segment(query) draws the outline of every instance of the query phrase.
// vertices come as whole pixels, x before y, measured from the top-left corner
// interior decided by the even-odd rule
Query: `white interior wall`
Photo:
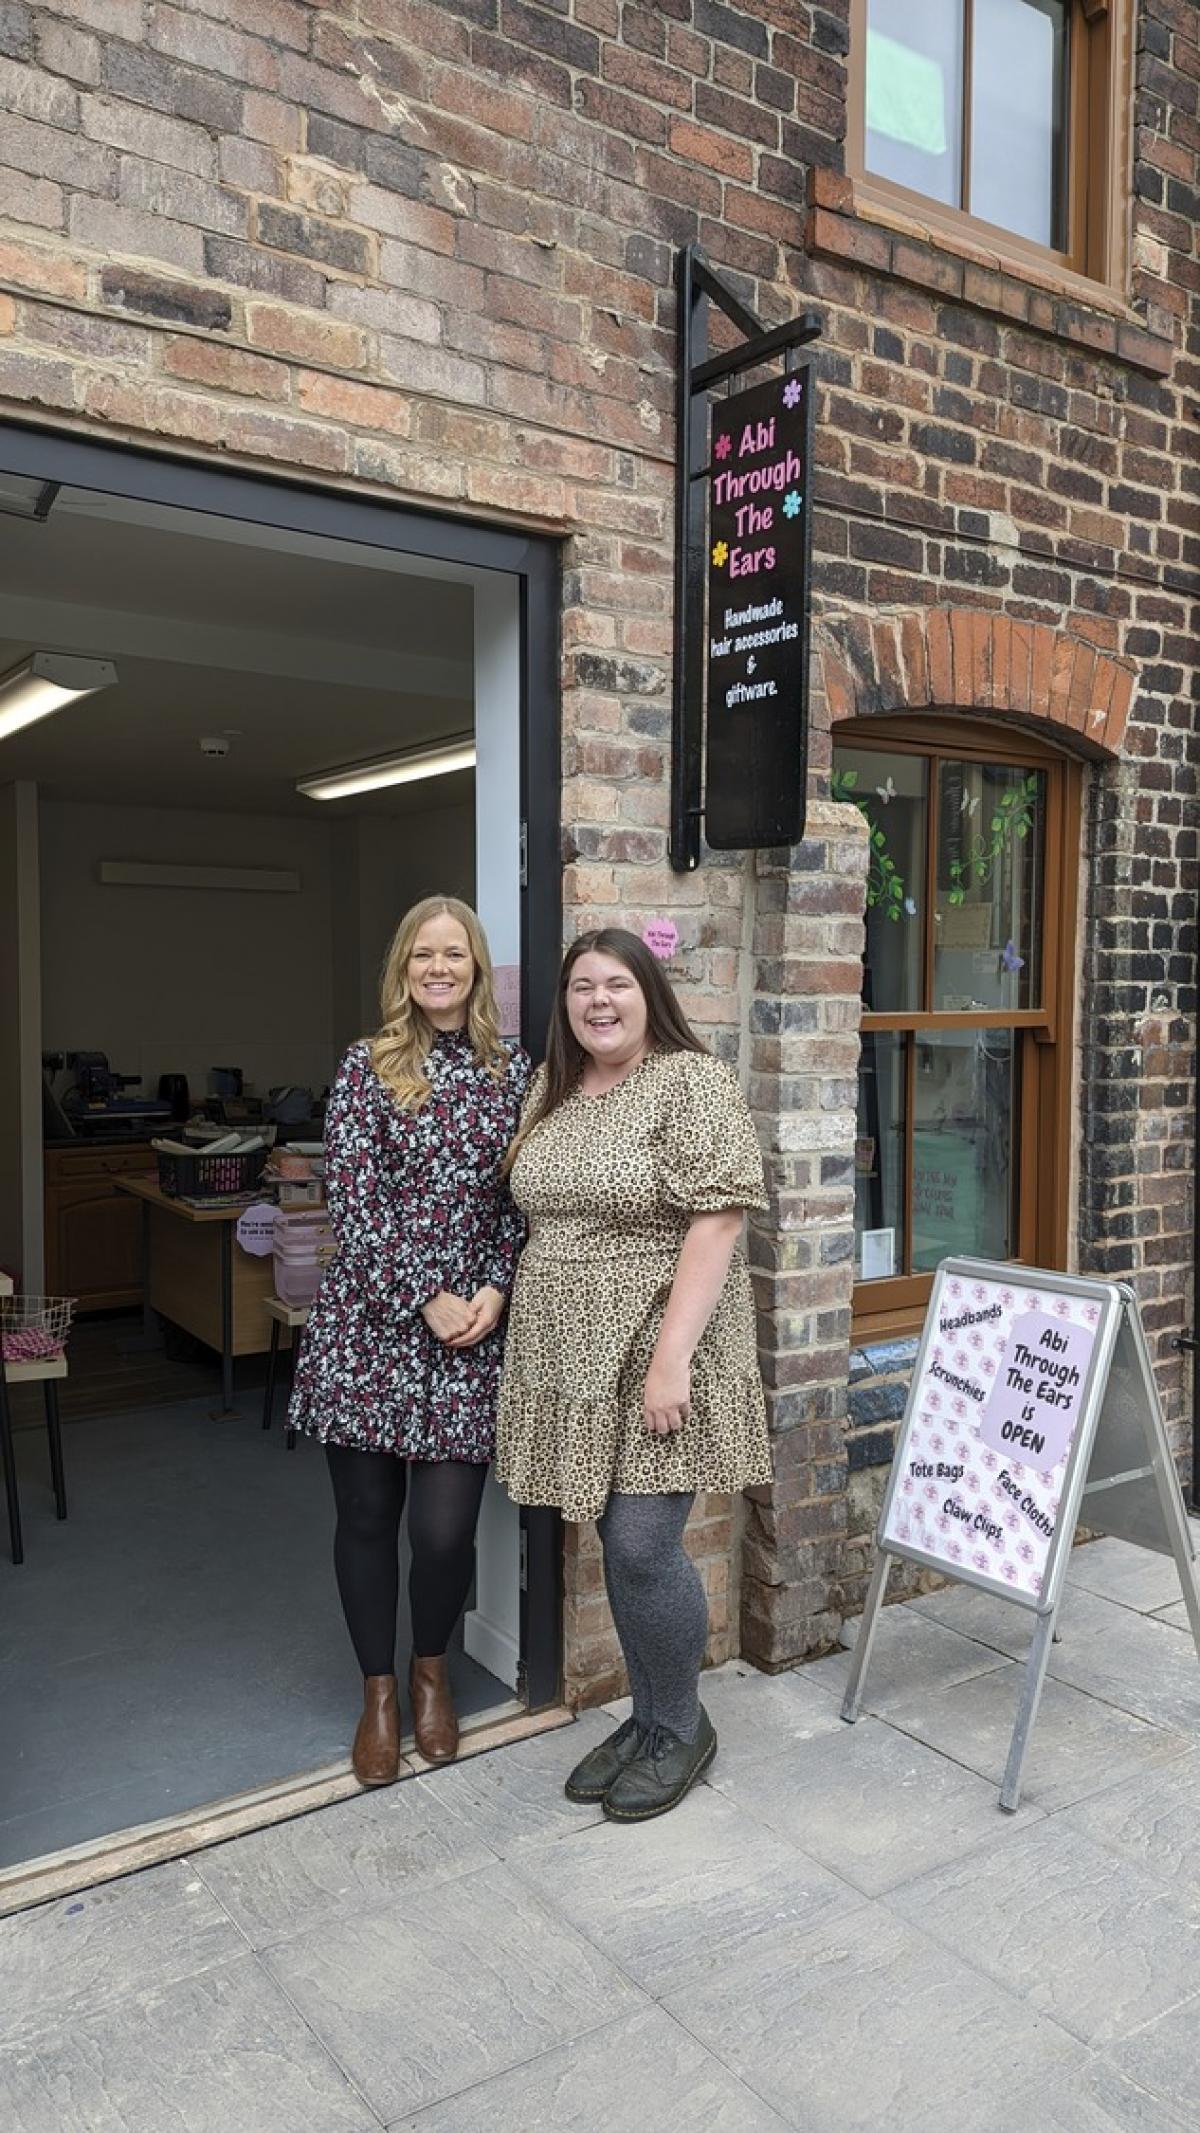
[[[115,1072],[139,1075],[152,1095],[163,1072],[184,1072],[194,1096],[206,1094],[211,1066],[238,1065],[256,1090],[295,1081],[321,1089],[329,1078],[335,1051],[331,973],[335,921],[330,826],[321,821],[47,801],[42,809],[43,1049],[104,1050]],[[298,895],[104,887],[97,880],[100,859],[297,869],[302,881]]]
[[[412,904],[429,894],[448,894],[475,904],[474,808],[471,804],[439,808],[433,803],[427,812],[395,818],[362,817],[357,824],[358,864],[359,1026],[351,1035],[360,1035],[378,1026],[379,984],[382,962],[399,919]],[[426,788],[432,803],[436,791],[436,782]]]

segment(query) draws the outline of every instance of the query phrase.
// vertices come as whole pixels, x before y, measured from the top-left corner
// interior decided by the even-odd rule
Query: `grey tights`
[[[709,1626],[703,1582],[682,1545],[684,1529],[695,1498],[691,1493],[648,1495],[613,1493],[596,1525],[603,1549],[606,1586],[631,1685],[634,1717],[643,1728],[661,1724],[686,1741],[694,1740],[699,1724],[698,1682]]]

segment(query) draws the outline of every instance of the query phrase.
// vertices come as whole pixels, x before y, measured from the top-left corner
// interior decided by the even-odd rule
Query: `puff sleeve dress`
[[[696,1213],[766,1207],[761,1153],[745,1100],[733,1073],[708,1053],[653,1053],[622,1082],[596,1098],[577,1090],[525,1141],[512,1172],[511,1191],[530,1228],[511,1299],[497,1430],[497,1471],[518,1503],[556,1506],[572,1521],[590,1520],[602,1512],[610,1493],[734,1492],[772,1478],[749,1273],[740,1243],[692,1362],[690,1415],[681,1432],[663,1438],[643,1427],[642,1391],[688,1226]],[[539,1076],[528,1101],[539,1099]]]
[[[419,1111],[404,1111],[376,1074],[365,1042],[351,1047],[336,1076],[326,1117],[326,1187],[337,1252],[321,1281],[300,1348],[288,1418],[291,1426],[329,1443],[423,1460],[486,1463],[491,1457],[503,1335],[498,1328],[472,1349],[452,1350],[431,1334],[420,1307],[443,1289],[468,1298],[486,1283],[508,1292],[525,1232],[499,1168],[514,1135],[530,1071],[528,1055],[515,1048],[501,1082],[476,1064],[468,1036],[453,1030],[438,1035],[426,1064],[432,1092]]]

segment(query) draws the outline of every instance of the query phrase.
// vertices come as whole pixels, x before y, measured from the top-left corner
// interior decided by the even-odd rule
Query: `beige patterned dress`
[[[733,1074],[714,1057],[681,1051],[652,1054],[620,1084],[596,1098],[577,1091],[524,1143],[512,1172],[512,1195],[530,1224],[512,1295],[497,1427],[497,1471],[518,1503],[557,1506],[574,1522],[597,1517],[612,1491],[647,1494],[708,1490],[731,1493],[772,1478],[749,1273],[739,1243],[720,1298],[692,1359],[690,1416],[680,1432],[666,1437],[649,1434],[643,1424],[642,1391],[687,1228],[696,1213],[766,1206],[761,1155],[745,1100]],[[543,1081],[539,1072],[527,1102],[535,1107]]]

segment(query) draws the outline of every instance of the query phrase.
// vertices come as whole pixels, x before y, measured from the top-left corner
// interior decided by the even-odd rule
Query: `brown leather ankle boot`
[[[455,1758],[458,1748],[459,1728],[452,1701],[444,1656],[423,1658],[415,1656],[411,1660],[409,1683],[416,1745],[421,1756],[430,1763],[445,1763]]]
[[[394,1782],[398,1777],[400,1746],[400,1724],[396,1676],[391,1674],[364,1678],[364,1709],[355,1734],[352,1749],[352,1767],[357,1780],[364,1786],[378,1786]]]

